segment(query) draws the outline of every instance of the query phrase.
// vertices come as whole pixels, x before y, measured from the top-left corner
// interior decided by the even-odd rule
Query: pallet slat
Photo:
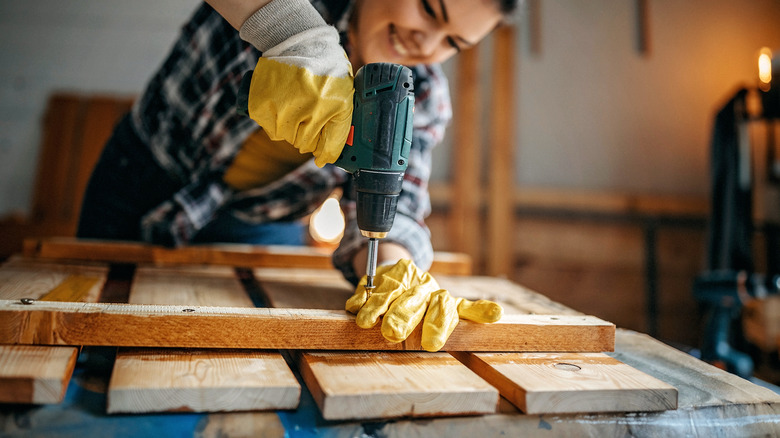
[[[454,352],[453,355],[486,380],[498,388],[502,395],[527,414],[548,414],[614,412],[641,412],[677,409],[677,391],[674,387],[625,364],[603,353],[476,353]]]
[[[421,350],[419,325],[406,341],[395,344],[383,339],[379,325],[371,329],[361,329],[355,324],[353,316],[341,311],[297,309],[279,309],[188,306],[37,302],[28,305],[12,300],[0,300],[0,343],[203,348],[317,349],[340,350]],[[578,351],[593,352],[614,351],[615,325],[592,316],[554,315],[505,315],[500,321],[492,324],[480,324],[461,320],[442,350],[448,351]]]
[[[301,373],[324,418],[330,420],[442,416],[487,414],[496,412],[499,400],[498,391],[447,353],[395,352],[374,352],[352,353],[328,352],[309,352],[302,354],[300,362]]]
[[[63,398],[74,369],[79,349],[71,346],[28,346],[0,345],[0,402],[17,403],[54,404],[61,402]],[[23,298],[47,301],[97,302],[109,268],[102,264],[74,264],[45,262],[17,257],[13,257],[0,267],[0,299],[19,300]]]
[[[140,413],[178,411],[211,412],[281,409],[294,409],[299,403],[301,387],[280,353],[265,351],[184,349],[143,349],[123,348],[118,351],[108,390],[106,410],[110,413]],[[199,267],[161,267],[139,266],[136,270],[128,302],[135,304],[191,304],[242,307],[253,307],[252,301],[246,294],[233,269],[225,266]]]

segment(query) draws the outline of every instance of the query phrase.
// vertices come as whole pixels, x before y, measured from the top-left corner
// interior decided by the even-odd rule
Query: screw
[[[29,305],[34,303],[35,299],[31,298],[21,298],[20,301],[22,304]]]
[[[189,312],[187,313],[194,312],[195,312],[195,309],[187,308],[186,308],[181,311],[185,312]]]

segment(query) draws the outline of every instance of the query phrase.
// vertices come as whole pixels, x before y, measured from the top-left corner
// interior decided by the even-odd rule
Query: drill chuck
[[[357,197],[356,201],[357,215],[357,224],[363,236],[371,238],[384,238],[392,226],[397,207],[397,203],[403,180],[404,172],[361,169],[354,174]]]

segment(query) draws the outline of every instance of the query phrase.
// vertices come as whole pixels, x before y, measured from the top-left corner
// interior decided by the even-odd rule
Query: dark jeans
[[[83,200],[77,236],[83,238],[141,241],[140,224],[141,218],[152,209],[173,196],[184,185],[168,175],[155,161],[150,150],[138,137],[134,130],[128,114],[116,126],[91,176]],[[298,222],[284,222],[255,225],[245,223],[235,218],[230,212],[223,209],[219,211],[214,220],[201,230],[193,240],[198,243],[211,243],[215,242],[260,244],[301,245],[305,242],[305,226]]]

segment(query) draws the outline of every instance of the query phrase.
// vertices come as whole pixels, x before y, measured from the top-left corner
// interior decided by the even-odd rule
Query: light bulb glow
[[[343,213],[340,208],[338,200],[334,197],[330,197],[313,213],[310,219],[310,233],[313,239],[319,242],[326,243],[335,243],[339,241],[343,235],[345,227],[345,219]]]
[[[772,55],[771,50],[765,47],[761,49],[758,59],[758,65],[760,85],[761,89],[768,90],[772,79]]]

